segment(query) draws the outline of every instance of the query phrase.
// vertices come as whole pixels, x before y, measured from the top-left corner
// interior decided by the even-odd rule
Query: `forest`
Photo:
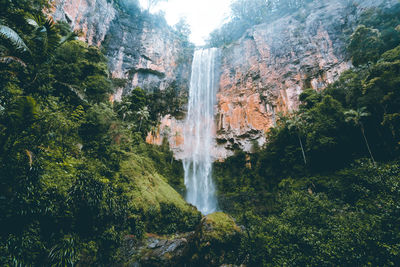
[[[263,147],[254,147],[255,152],[248,157],[241,151],[223,163],[216,163],[215,175],[223,200],[223,209],[237,216],[246,229],[247,237],[242,245],[243,253],[248,253],[251,265],[277,266],[282,265],[297,266],[306,265],[317,266],[336,265],[343,266],[352,265],[363,266],[370,265],[395,266],[399,264],[399,209],[397,204],[399,200],[399,153],[400,137],[399,128],[400,108],[399,81],[400,37],[398,29],[400,4],[391,9],[366,11],[361,17],[355,30],[349,37],[347,50],[355,67],[342,74],[337,81],[321,92],[306,88],[300,96],[301,105],[298,111],[287,114],[280,114],[275,127],[268,133],[268,143]]]
[[[127,238],[140,243],[149,233],[168,237],[197,230],[204,217],[178,193],[184,191],[182,162],[175,159],[166,138],[161,146],[146,144],[147,133],[156,131],[160,119],[167,114],[182,116],[187,101],[177,88],[148,92],[137,86],[119,102],[110,101],[110,95],[127,80],[112,78],[102,49],[79,40],[80,32],[73,31],[67,23],[54,21],[43,12],[51,4],[46,0],[0,0],[0,266],[131,266],[133,256],[124,252]],[[300,94],[300,110],[279,114],[275,125],[267,134],[267,143],[261,147],[254,144],[251,155],[239,150],[223,162],[215,162],[213,171],[221,210],[233,218],[236,229],[237,235],[211,237],[211,245],[197,244],[193,246],[184,262],[173,263],[169,266],[220,266],[224,264],[255,266],[400,266],[400,3],[391,8],[365,10],[346,39],[346,52],[354,67],[342,73],[338,80],[320,92],[306,87]],[[238,39],[251,27],[292,13],[313,1],[280,1],[238,0],[232,4],[233,19],[210,35],[208,46],[226,46]],[[182,25],[184,42],[188,42],[186,25]]]
[[[78,33],[72,31],[67,24],[54,22],[42,13],[48,1],[19,1],[2,1],[0,33],[1,41],[0,149],[1,205],[1,226],[0,265],[5,266],[73,266],[79,261],[80,266],[107,265],[119,261],[122,256],[116,253],[125,235],[129,234],[141,239],[145,231],[163,234],[174,233],[178,227],[182,231],[190,230],[198,223],[200,214],[193,209],[184,205],[182,198],[172,199],[178,194],[168,187],[158,172],[172,180],[180,175],[181,165],[174,161],[168,149],[160,150],[144,143],[144,137],[156,123],[161,112],[178,112],[176,104],[179,99],[173,89],[149,94],[138,88],[121,102],[113,104],[108,100],[110,92],[124,80],[111,79],[102,50],[75,39]],[[165,190],[170,199],[159,204],[154,195],[147,196],[142,203],[133,203],[132,199],[146,184],[136,180],[146,180],[145,176],[154,177],[157,190]],[[155,206],[147,206],[146,200],[155,202]]]

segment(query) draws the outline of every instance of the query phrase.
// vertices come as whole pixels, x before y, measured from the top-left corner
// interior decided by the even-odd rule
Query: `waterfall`
[[[186,200],[198,208],[205,215],[213,212],[217,210],[217,200],[215,194],[215,186],[212,179],[212,165],[213,161],[212,152],[215,140],[214,137],[214,109],[219,78],[218,71],[218,57],[219,51],[215,48],[200,50],[195,51],[192,67],[192,71],[189,95],[188,112],[185,124],[184,141],[184,154],[186,155],[183,161],[183,165],[185,173]]]

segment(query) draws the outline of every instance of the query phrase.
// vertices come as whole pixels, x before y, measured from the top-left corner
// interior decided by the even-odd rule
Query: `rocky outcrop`
[[[262,24],[249,29],[242,38],[222,50],[222,72],[220,82],[220,89],[218,94],[217,131],[217,142],[226,152],[225,156],[231,155],[233,149],[241,149],[250,152],[255,144],[262,145],[265,141],[265,134],[274,124],[279,112],[285,113],[299,107],[299,94],[306,88],[322,90],[329,84],[335,81],[342,72],[350,68],[351,64],[345,52],[345,39],[351,32],[360,13],[367,8],[382,5],[389,5],[398,2],[394,0],[360,1],[351,1],[341,0],[337,1],[321,0],[310,4],[307,9],[300,10],[294,15],[282,18],[270,24]]]
[[[117,100],[121,99],[122,95],[129,93],[132,89],[138,86],[146,90],[164,89],[171,86],[187,92],[193,50],[187,42],[182,41],[179,35],[167,24],[163,18],[143,12],[136,6],[128,1],[120,1],[116,2],[108,0],[53,0],[50,13],[55,20],[61,20],[69,23],[74,30],[83,32],[79,38],[93,45],[102,46],[109,61],[109,66],[113,78],[117,78],[126,80],[125,86],[118,89],[112,99]]]
[[[172,266],[234,266],[229,264],[235,264],[238,260],[238,252],[243,232],[229,215],[221,212],[217,212],[206,216],[202,219],[195,231],[179,234],[172,236],[160,236],[152,234],[147,234],[143,240],[138,242],[134,236],[127,236],[124,243],[123,252],[130,266]]]
[[[50,12],[54,20],[60,20],[69,23],[72,29],[76,31],[80,31],[82,34],[79,39],[86,41],[88,44],[93,45],[100,46],[109,30],[111,21],[115,18],[117,12],[114,7],[112,2],[105,0],[55,0],[51,1],[52,7]]]
[[[168,238],[159,236],[152,234],[148,234],[144,240],[138,244],[133,239],[126,237],[124,248],[126,256],[127,255],[132,266],[179,266],[184,264],[187,259],[189,250],[189,242],[195,232],[188,232],[190,233],[181,234],[177,236]]]
[[[166,23],[163,18],[143,16],[135,21],[132,16],[126,13],[122,13],[111,23],[109,32],[104,43],[106,50],[106,54],[110,61],[110,69],[114,78],[120,78],[128,80],[127,86],[118,94],[126,94],[133,88],[139,86],[144,89],[151,91],[155,89],[164,90],[170,86],[177,87],[182,91],[187,91],[188,87],[191,65],[193,49],[189,47],[187,43],[183,42],[179,37]]]
[[[150,144],[158,145],[162,145],[164,139],[166,138],[172,151],[173,151],[176,158],[181,159],[183,158],[183,150],[184,136],[183,138],[184,132],[184,120],[178,120],[170,115],[165,115],[161,120],[159,126],[155,132],[149,132],[146,138],[146,142]]]

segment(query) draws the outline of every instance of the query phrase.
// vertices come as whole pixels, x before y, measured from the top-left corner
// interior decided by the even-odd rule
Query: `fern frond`
[[[64,35],[61,39],[60,44],[61,45],[69,41],[75,40],[78,35],[76,32],[72,32],[68,33],[65,37]]]
[[[43,26],[46,28],[47,35],[48,49],[49,51],[53,51],[59,47],[60,45],[60,38],[58,29],[55,26],[55,25],[54,21],[50,18],[46,20]]]
[[[0,38],[6,40],[12,44],[15,49],[21,51],[26,52],[30,52],[29,48],[27,46],[24,41],[19,35],[18,33],[17,33],[12,29],[7,26],[3,25],[0,25]]]
[[[3,56],[5,57],[0,57],[0,63],[7,64],[11,64],[12,62],[16,62],[23,66],[24,67],[26,67],[27,66],[25,62],[21,59],[17,57],[11,56]]]
[[[35,20],[31,18],[27,18],[26,21],[28,24],[36,28],[40,26],[39,25]]]
[[[35,28],[37,28],[41,26],[45,23],[45,21],[42,16],[35,15],[28,13],[24,15],[24,17],[27,23]]]

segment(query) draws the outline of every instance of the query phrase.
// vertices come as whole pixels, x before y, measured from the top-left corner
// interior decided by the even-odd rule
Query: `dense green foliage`
[[[320,93],[308,88],[300,96],[301,106],[297,112],[280,115],[275,127],[268,132],[268,143],[262,148],[254,147],[256,152],[250,155],[240,152],[223,163],[215,163],[215,176],[217,180],[222,208],[234,215],[245,227],[246,234],[242,242],[240,257],[251,266],[305,266],[363,266],[367,265],[396,266],[400,264],[400,210],[398,204],[399,199],[400,113],[400,43],[398,32],[390,33],[399,23],[399,4],[391,10],[367,10],[360,20],[363,25],[358,27],[350,38],[349,47],[356,67],[342,74],[339,80]]]
[[[220,266],[224,264],[238,262],[238,256],[236,253],[236,248],[240,245],[242,233],[241,229],[236,224],[233,218],[222,212],[215,212],[204,217],[193,238],[193,242],[190,254],[193,256],[182,265],[197,266]]]
[[[181,196],[170,187],[161,173],[172,181],[181,173],[181,165],[173,159],[170,151],[157,149],[144,143],[143,138],[162,114],[158,108],[175,109],[173,99],[176,95],[172,90],[162,93],[167,95],[164,106],[154,103],[159,95],[148,94],[138,88],[119,105],[108,102],[111,91],[123,81],[111,79],[107,68],[106,59],[98,48],[77,40],[68,25],[47,20],[42,11],[47,1],[1,1],[0,34],[0,242],[0,266],[107,266],[124,260],[120,250],[125,237],[139,241],[145,231],[168,235],[180,231],[191,231],[199,223],[201,216],[194,208],[186,204]]]
[[[239,216],[241,221],[246,227],[247,238],[243,239],[242,254],[249,255],[249,266],[267,265],[271,266],[284,265],[294,266],[303,265],[315,266],[336,265],[355,265],[360,266],[371,265],[397,266],[399,262],[399,209],[397,205],[399,194],[399,164],[381,164],[378,168],[368,162],[361,161],[345,169],[332,173],[304,178],[289,178],[281,181],[274,194],[274,211],[264,215],[260,215],[257,208],[249,209],[250,201],[246,207],[247,212]]]
[[[374,63],[378,60],[383,52],[394,48],[400,43],[400,28],[398,27],[400,24],[400,3],[390,8],[382,9],[371,9],[364,12],[357,22],[359,25],[351,36],[348,48],[348,51],[353,60],[353,64],[357,66],[365,64]]]
[[[173,189],[182,190],[182,163],[175,161],[167,143],[158,148],[145,144],[143,140],[147,133],[155,129],[160,118],[168,113],[180,117],[184,101],[173,86],[164,91],[146,92],[139,88],[135,89],[119,103],[108,102],[110,94],[127,81],[110,78],[105,58],[99,49],[77,40],[67,24],[50,21],[42,12],[48,1],[17,0],[0,0],[0,152],[0,266],[107,266],[132,260],[123,253],[124,240],[139,242],[146,232],[166,235],[197,230],[193,237],[189,262],[199,266],[233,263],[251,266],[282,266],[373,265],[400,266],[400,165],[400,52],[399,5],[387,10],[378,9],[368,10],[362,15],[354,32],[349,38],[348,51],[356,67],[344,73],[339,80],[320,93],[306,88],[300,97],[301,103],[299,111],[288,114],[280,114],[275,127],[268,132],[268,143],[262,148],[255,146],[251,155],[239,151],[224,163],[217,163],[214,170],[222,209],[232,214],[243,227],[238,227],[230,216],[218,212],[204,218]],[[292,13],[312,1],[286,0],[264,1],[237,0],[233,4],[234,19],[212,36],[211,44],[226,44],[239,37],[248,27]],[[141,12],[136,1],[117,0],[114,5],[132,15]],[[177,34],[187,43],[188,26],[182,21],[176,27]]]

